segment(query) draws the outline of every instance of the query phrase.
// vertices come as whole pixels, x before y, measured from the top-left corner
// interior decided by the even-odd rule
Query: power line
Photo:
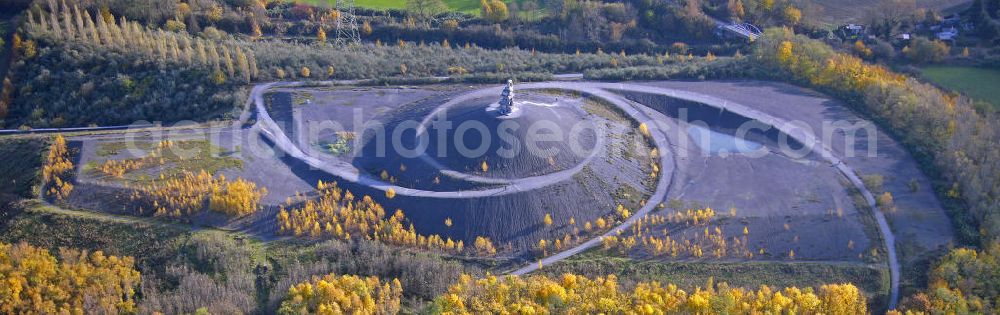
[[[360,38],[355,11],[355,0],[337,0],[336,5],[336,9],[339,13],[336,22],[336,34],[335,44],[339,46],[350,46],[360,44]]]

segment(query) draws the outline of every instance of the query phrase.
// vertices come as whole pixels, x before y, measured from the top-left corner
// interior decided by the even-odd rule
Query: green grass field
[[[384,10],[387,9],[396,9],[401,10],[406,8],[406,0],[356,0],[355,4],[359,7]],[[480,1],[476,0],[442,0],[453,11],[476,15],[480,13]],[[336,0],[301,0],[301,2],[319,6],[332,6],[336,4]],[[527,18],[538,17],[538,11],[530,14],[521,11],[521,15]],[[508,5],[512,2],[516,1],[520,4],[523,0],[504,0]]]
[[[797,7],[801,8],[803,12],[803,21],[809,21],[813,23],[824,24],[830,27],[836,27],[842,24],[864,22],[870,11],[883,9],[887,3],[899,3],[899,1],[889,0],[800,0],[795,2]],[[914,0],[910,2],[918,9],[929,9],[939,11],[947,11],[951,8],[972,1],[968,0]],[[906,4],[896,5],[902,8],[909,8]]]
[[[994,108],[1000,109],[1000,91],[997,87],[1000,82],[1000,70],[969,67],[939,66],[928,67],[923,69],[923,77],[941,86],[964,94],[976,100],[985,101],[993,104]]]

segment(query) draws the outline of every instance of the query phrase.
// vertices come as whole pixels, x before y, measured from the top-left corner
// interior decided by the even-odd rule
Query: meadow
[[[978,101],[984,101],[992,104],[996,109],[1000,109],[1000,89],[996,89],[996,82],[1000,82],[1000,70],[995,69],[951,66],[932,66],[927,67],[922,70],[923,77],[937,85],[941,86],[948,89],[962,93]]]

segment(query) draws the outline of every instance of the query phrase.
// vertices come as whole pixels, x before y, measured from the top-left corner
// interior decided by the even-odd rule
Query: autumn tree
[[[459,23],[457,20],[453,19],[447,19],[441,23],[441,28],[449,32],[451,32],[456,31],[459,27]]]
[[[246,55],[240,47],[237,47],[236,52],[236,62],[240,71],[242,77],[245,83],[250,83],[252,78],[251,76],[252,74],[249,61]]]
[[[209,210],[232,216],[241,216],[260,210],[260,201],[267,192],[266,188],[258,188],[255,183],[239,178],[231,181],[226,179],[223,175],[216,177],[206,171],[202,170],[196,173],[186,171],[175,177],[171,178],[162,177],[160,180],[137,186],[130,197],[130,206],[139,214],[151,213],[156,216],[179,218],[198,213],[205,209],[207,203]]]
[[[362,24],[361,29],[361,34],[368,36],[372,34],[373,30],[371,25],[369,21],[365,20]]]
[[[742,21],[745,16],[745,8],[742,0],[729,0],[727,7],[729,11],[730,17],[735,21]]]
[[[74,187],[71,182],[73,175],[74,165],[70,159],[70,155],[65,138],[60,134],[54,138],[49,148],[46,163],[43,168],[43,182],[45,183],[46,195],[58,199],[63,199],[69,196]]]
[[[505,3],[501,0],[481,0],[480,4],[481,10],[481,16],[486,19],[494,23],[499,23],[504,21],[509,18],[509,12],[507,7]]]
[[[418,22],[425,23],[436,16],[447,11],[448,9],[447,5],[441,0],[406,0],[406,8],[408,15]]]
[[[457,241],[437,235],[426,235],[418,234],[413,225],[407,219],[402,210],[398,209],[389,216],[383,207],[369,196],[357,198],[349,191],[345,191],[333,183],[319,182],[316,186],[321,196],[317,199],[308,200],[303,204],[290,208],[281,208],[277,216],[278,234],[299,237],[322,238],[334,238],[344,240],[359,238],[383,242],[387,244],[459,254],[464,251],[464,244],[461,240]]]
[[[477,237],[474,243],[474,247],[478,254],[484,256],[492,256],[496,255],[497,251],[492,242],[489,238],[483,237]]]
[[[802,18],[802,12],[797,8],[791,5],[787,5],[782,12],[782,16],[786,24],[790,26],[794,26],[799,24]]]
[[[252,213],[260,208],[259,202],[268,191],[264,188],[257,188],[256,183],[240,178],[234,181],[226,181],[224,176],[220,176],[220,180],[216,184],[212,185],[212,191],[209,197],[209,208],[210,210],[234,216],[240,216]]]
[[[926,63],[938,63],[943,61],[950,53],[950,47],[942,41],[932,41],[922,37],[917,37],[912,42],[904,51],[904,55],[910,60],[915,63],[921,64]]]
[[[316,39],[317,43],[322,44],[320,45],[325,45],[327,41],[327,36],[325,31],[322,26],[318,27],[317,26]]]
[[[981,250],[966,248],[957,248],[952,250],[946,255],[933,267],[929,273],[927,290],[906,298],[900,303],[903,310],[911,312],[921,312],[929,314],[994,314],[1000,309],[1000,276],[997,272],[1000,268],[1000,243],[995,242],[990,244]]]
[[[12,245],[0,243],[0,278],[4,282],[0,287],[0,314],[69,314],[82,313],[107,314],[130,313],[136,312],[135,291],[140,281],[140,273],[135,270],[133,257],[106,256],[102,251],[89,252],[65,248],[59,250],[58,259],[50,254],[48,250],[23,243]]]
[[[400,310],[400,303],[402,296],[402,287],[398,279],[382,282],[376,277],[369,277],[363,278],[352,275],[337,276],[332,273],[321,278],[315,276],[312,280],[293,285],[288,290],[288,294],[278,310],[278,314],[397,314]]]

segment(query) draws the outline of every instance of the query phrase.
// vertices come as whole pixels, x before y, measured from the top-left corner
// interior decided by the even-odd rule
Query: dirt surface
[[[948,245],[953,241],[953,231],[949,220],[931,187],[930,180],[920,171],[916,162],[904,148],[887,133],[876,129],[874,137],[863,130],[852,129],[834,131],[827,145],[849,165],[863,175],[882,175],[884,179],[883,189],[873,193],[890,192],[894,198],[897,211],[890,211],[886,214],[901,246],[914,248],[906,251],[918,254],[935,250]],[[863,123],[872,124],[851,111],[844,104],[812,91],[784,84],[754,81],[750,82],[657,82],[649,85],[682,89],[696,92],[709,93],[717,97],[741,103],[783,119],[802,122],[819,132],[823,123],[841,121],[853,126]],[[848,154],[848,133],[855,136],[854,144],[850,148],[854,150],[854,154]],[[914,191],[911,183],[916,183]]]

